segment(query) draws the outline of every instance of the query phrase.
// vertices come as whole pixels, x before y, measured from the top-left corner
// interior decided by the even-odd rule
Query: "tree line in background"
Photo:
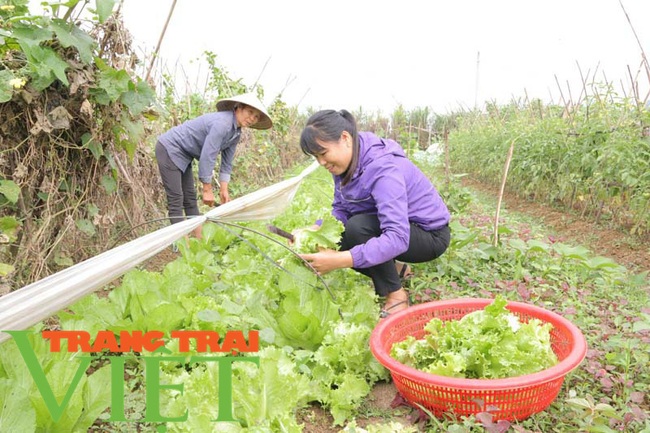
[[[128,31],[123,26],[115,0],[70,1],[65,4],[47,3],[49,15],[31,15],[26,0],[5,0],[0,9],[0,228],[0,295],[29,283],[167,224],[162,191],[152,150],[159,133],[212,109],[218,98],[255,90],[261,98],[265,96],[262,85],[246,85],[218,63],[217,54],[207,52],[203,55],[210,72],[205,87],[180,96],[172,74],[162,73],[155,79],[142,79],[143,61],[135,56]],[[435,144],[445,151],[445,172],[449,183],[452,172],[472,174],[485,182],[499,184],[509,147],[514,144],[508,182],[520,194],[566,207],[598,222],[609,220],[642,237],[649,233],[650,171],[650,112],[634,97],[618,97],[610,88],[588,95],[579,103],[570,106],[546,105],[540,101],[487,106],[484,110],[463,110],[442,116],[427,108],[405,109],[399,106],[390,115],[356,110],[359,127],[396,140],[411,154]],[[297,145],[300,129],[313,109],[299,110],[286,104],[279,93],[267,109],[275,121],[273,130],[245,134],[239,146],[233,174],[233,196],[239,196],[283,178],[288,170],[307,161]]]

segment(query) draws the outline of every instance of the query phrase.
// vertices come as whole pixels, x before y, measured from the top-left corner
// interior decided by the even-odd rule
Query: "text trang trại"
[[[88,331],[53,330],[41,332],[43,338],[49,340],[49,352],[62,352],[62,341],[70,353],[85,353],[98,355],[73,357],[80,363],[62,401],[58,402],[44,371],[29,340],[32,331],[5,330],[1,331],[11,335],[54,421],[60,420],[78,384],[93,360],[100,356],[110,362],[111,374],[111,411],[110,422],[132,422],[137,420],[127,419],[125,413],[124,374],[126,358],[120,353],[136,353],[144,362],[146,416],[140,421],[156,423],[181,422],[188,420],[188,409],[180,417],[167,417],[160,414],[160,390],[174,390],[183,394],[183,384],[161,384],[159,375],[161,363],[166,362],[185,364],[216,362],[219,368],[218,415],[212,422],[239,422],[233,417],[232,392],[232,363],[237,362],[251,362],[259,366],[259,356],[240,356],[241,353],[259,352],[259,332],[255,330],[248,331],[248,339],[240,330],[228,330],[222,339],[218,332],[202,330],[178,330],[170,332],[170,338],[178,340],[178,352],[189,352],[194,341],[193,351],[207,354],[198,356],[165,355],[172,352],[165,348],[165,334],[160,331],[120,331],[119,337],[112,331],[100,330],[92,341]],[[104,350],[117,355],[105,355]],[[214,357],[209,355],[213,353],[220,353]],[[142,352],[152,352],[144,356]]]

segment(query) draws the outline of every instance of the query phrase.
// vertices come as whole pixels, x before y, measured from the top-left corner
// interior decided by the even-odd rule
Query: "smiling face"
[[[317,143],[323,148],[323,151],[314,155],[319,164],[324,167],[333,174],[339,176],[345,173],[348,169],[352,160],[353,153],[352,144],[352,137],[347,131],[343,131],[338,141],[322,142]]]
[[[261,112],[253,107],[246,105],[241,105],[236,108],[235,112],[235,116],[237,123],[239,127],[249,127],[255,124],[260,120],[261,116]]]

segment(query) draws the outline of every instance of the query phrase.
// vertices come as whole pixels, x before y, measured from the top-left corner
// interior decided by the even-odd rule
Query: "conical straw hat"
[[[268,129],[272,127],[272,121],[263,104],[253,93],[246,93],[227,98],[223,98],[217,102],[216,107],[218,111],[226,111],[233,110],[238,103],[242,103],[250,106],[260,111],[261,115],[258,122],[250,126],[251,128],[258,129]]]

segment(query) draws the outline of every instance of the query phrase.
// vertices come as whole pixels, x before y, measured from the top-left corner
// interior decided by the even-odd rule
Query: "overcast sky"
[[[253,0],[238,1],[178,0],[161,46],[161,57],[170,70],[182,65],[195,88],[203,88],[203,79],[197,79],[196,61],[206,49],[217,54],[219,64],[250,87],[258,79],[266,91],[266,103],[284,89],[283,99],[291,105],[310,107],[391,112],[399,103],[408,109],[428,106],[440,114],[494,100],[501,103],[526,95],[559,102],[558,77],[567,98],[569,89],[575,99],[581,91],[580,68],[591,80],[596,70],[596,81],[608,81],[629,92],[630,88],[629,68],[636,76],[642,59],[640,48],[618,0],[329,0],[325,1]],[[124,0],[123,17],[140,54],[153,52],[172,4],[172,0]],[[650,51],[650,0],[622,0],[644,49]],[[648,77],[643,69],[639,81],[644,98],[648,88]]]

